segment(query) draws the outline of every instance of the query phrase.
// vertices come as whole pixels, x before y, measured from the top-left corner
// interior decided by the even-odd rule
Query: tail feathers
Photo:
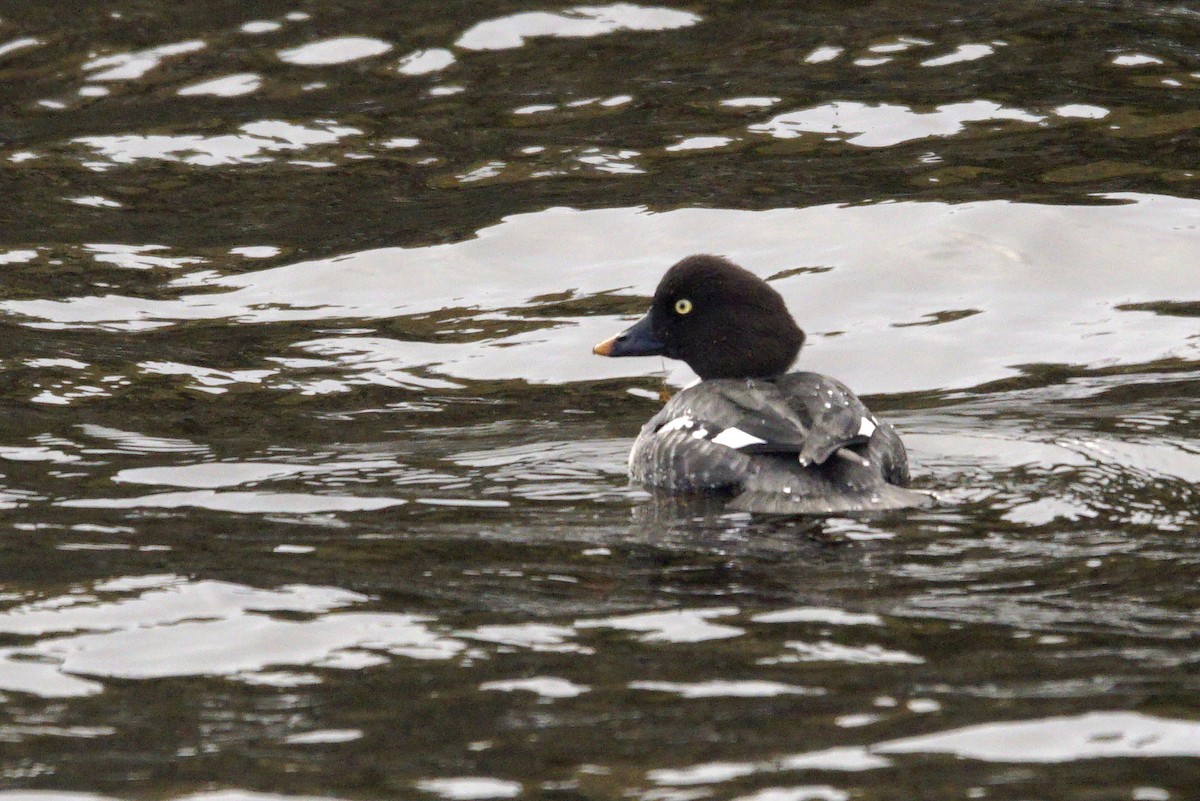
[[[820,497],[797,495],[775,492],[747,491],[735,497],[726,508],[732,510],[766,514],[814,515],[827,515],[853,513],[865,513],[926,507],[932,505],[934,498],[929,494],[888,484],[882,484],[866,492]]]

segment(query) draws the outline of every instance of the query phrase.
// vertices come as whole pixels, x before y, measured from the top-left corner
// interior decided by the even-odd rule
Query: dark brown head
[[[702,378],[763,378],[784,374],[796,358],[805,338],[791,317],[780,295],[762,279],[719,256],[693,255],[671,267],[658,285],[648,313],[628,330],[595,346],[594,353],[609,356],[662,355],[684,361]]]

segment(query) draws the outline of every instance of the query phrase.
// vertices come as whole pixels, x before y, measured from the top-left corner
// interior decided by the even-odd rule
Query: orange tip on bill
[[[613,346],[618,336],[614,336],[601,342],[594,346],[593,351],[594,354],[604,356],[611,356]]]

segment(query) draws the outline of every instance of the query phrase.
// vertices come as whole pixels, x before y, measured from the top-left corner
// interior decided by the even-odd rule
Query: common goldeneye
[[[661,355],[685,361],[702,380],[679,392],[643,426],[629,456],[630,475],[638,482],[678,492],[718,492],[732,494],[731,508],[764,513],[821,514],[906,508],[929,505],[929,496],[907,489],[909,473],[905,448],[892,426],[877,419],[847,387],[830,377],[808,372],[787,373],[806,338],[789,313],[781,296],[761,278],[721,257],[695,254],[670,267],[657,287],[648,312],[629,329],[594,346],[594,354],[613,357]]]

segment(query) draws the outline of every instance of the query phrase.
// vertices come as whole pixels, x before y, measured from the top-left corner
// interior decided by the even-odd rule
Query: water
[[[1200,304],[1196,11],[1186,4],[1010,2],[987,8],[951,3],[534,6],[507,3],[319,3],[0,5],[0,231],[3,433],[0,437],[0,794],[64,799],[514,798],[801,801],[896,798],[1190,799],[1200,774],[1199,642]],[[661,388],[690,381],[686,367],[656,359],[600,360],[589,349],[640,313],[661,272],[683,254],[721,252],[773,281],[810,337],[800,365],[842,378],[905,435],[918,487],[939,495],[934,509],[871,520],[763,521],[628,486],[624,458]]]

